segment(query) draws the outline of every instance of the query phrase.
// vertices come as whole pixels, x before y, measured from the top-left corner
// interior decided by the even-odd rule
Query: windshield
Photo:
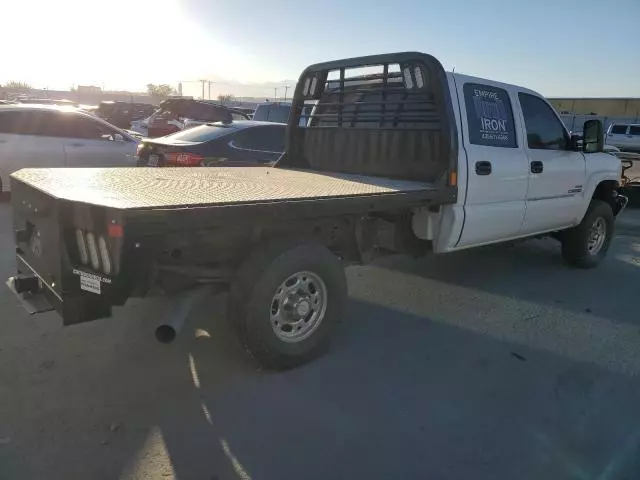
[[[205,142],[228,134],[236,130],[234,127],[221,124],[209,124],[205,125],[202,125],[178,132],[165,137],[170,139],[191,142]]]
[[[266,121],[283,123],[287,123],[291,107],[288,105],[262,105],[257,108],[253,117],[253,120],[262,121]]]

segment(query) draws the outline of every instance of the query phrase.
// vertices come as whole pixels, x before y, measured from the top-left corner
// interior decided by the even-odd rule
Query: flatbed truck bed
[[[333,199],[411,194],[427,201],[439,191],[432,183],[391,179],[372,176],[327,172],[297,170],[268,167],[213,167],[208,168],[132,168],[110,169],[97,168],[75,169],[23,169],[13,175],[14,181],[25,183],[54,198],[109,208],[131,210],[203,208],[285,202],[298,202]]]
[[[119,223],[126,223],[130,229],[141,229],[147,234],[159,230],[166,232],[226,225],[269,220],[302,219],[310,217],[365,213],[372,210],[383,211],[435,203],[441,204],[455,201],[455,189],[439,187],[427,182],[391,179],[372,176],[266,167],[214,167],[208,168],[40,169],[23,169],[12,176],[15,191],[20,191],[25,187],[37,190],[53,201],[74,203],[76,211],[93,207],[104,209]]]

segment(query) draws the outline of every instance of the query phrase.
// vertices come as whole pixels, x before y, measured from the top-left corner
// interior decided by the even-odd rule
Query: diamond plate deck
[[[345,174],[282,169],[266,167],[240,167],[230,168],[216,167],[212,168],[130,168],[108,169],[96,168],[74,169],[24,169],[14,173],[12,177],[56,198],[121,209],[178,208],[188,206],[207,206],[249,204],[376,195],[435,190],[433,186],[427,183]]]

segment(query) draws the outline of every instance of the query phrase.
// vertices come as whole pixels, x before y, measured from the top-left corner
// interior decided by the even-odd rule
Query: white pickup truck
[[[614,221],[628,201],[618,193],[622,162],[603,151],[603,130],[600,121],[585,122],[582,140],[570,136],[554,110],[542,96],[526,88],[444,71],[438,59],[426,54],[409,52],[334,61],[310,66],[302,74],[295,90],[287,132],[287,149],[275,167],[224,168],[52,169],[24,169],[11,176],[18,273],[7,282],[31,313],[56,309],[66,325],[107,317],[131,296],[176,295],[176,308],[161,321],[155,335],[165,343],[174,339],[199,292],[229,289],[229,314],[247,350],[267,368],[290,368],[320,353],[345,313],[346,284],[343,266],[385,253],[438,254],[527,237],[549,235],[561,241],[563,258],[571,265],[583,268],[595,267],[605,256],[614,232]]]

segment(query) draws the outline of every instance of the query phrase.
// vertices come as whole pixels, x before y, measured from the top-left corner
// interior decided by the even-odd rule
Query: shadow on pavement
[[[551,239],[535,240],[477,248],[445,255],[437,255],[419,259],[398,256],[381,259],[376,265],[385,269],[406,273],[435,281],[501,296],[579,313],[593,314],[615,321],[640,325],[640,317],[637,313],[638,277],[640,273],[640,237],[615,237],[607,257],[598,268],[589,270],[573,269],[564,264],[561,257],[559,243]]]
[[[6,478],[91,478],[266,479],[511,478],[632,478],[640,469],[638,402],[640,398],[640,383],[637,379],[521,345],[516,345],[416,316],[364,302],[352,301],[343,331],[328,354],[307,366],[285,373],[260,372],[246,356],[224,322],[208,318],[221,309],[221,299],[208,301],[191,317],[191,328],[204,327],[211,335],[195,338],[188,332],[170,347],[155,344],[151,338],[154,313],[148,309],[139,322],[102,322],[119,333],[98,345],[77,344],[68,338],[71,327],[55,337],[54,349],[75,348],[77,363],[49,367],[47,381],[32,378],[30,385],[14,385],[24,404],[2,413],[13,416],[21,427],[9,445],[0,445]]]

